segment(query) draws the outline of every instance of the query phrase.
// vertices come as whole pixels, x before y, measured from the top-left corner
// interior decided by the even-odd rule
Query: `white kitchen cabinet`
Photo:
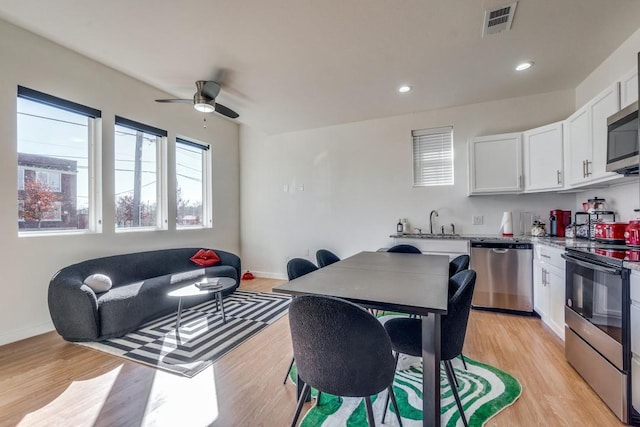
[[[470,194],[491,194],[520,193],[523,189],[522,154],[522,133],[512,133],[472,138],[469,142],[469,174],[470,180],[469,184]]]
[[[565,167],[569,177],[568,184],[573,187],[596,182],[603,182],[617,177],[615,173],[606,172],[607,117],[620,110],[620,87],[618,81],[590,101],[583,107],[578,110],[565,121],[564,131],[565,143],[565,152],[567,156]]]
[[[623,76],[620,80],[620,104],[621,108],[625,108],[632,103],[638,100],[638,72],[636,67]]]
[[[525,192],[533,192],[558,189],[563,188],[563,173],[564,169],[563,160],[563,122],[558,122],[527,131],[526,130],[523,134]]]
[[[560,269],[554,266],[547,266],[547,278],[549,293],[549,315],[548,324],[560,338],[564,340],[565,324],[565,314],[564,316],[566,286],[565,275],[565,268]]]
[[[542,265],[538,260],[534,259],[533,264],[533,292],[534,310],[541,318],[545,322],[547,322],[549,315],[549,289],[546,282],[546,273]]]
[[[564,340],[564,332],[565,280],[565,266],[564,261],[561,256],[564,250],[541,244],[536,244],[534,252],[534,309],[540,316],[542,321],[548,325],[558,336]]]

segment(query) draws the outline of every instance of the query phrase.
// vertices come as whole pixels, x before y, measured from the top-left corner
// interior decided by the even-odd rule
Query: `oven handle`
[[[623,270],[618,269],[605,267],[599,264],[588,262],[583,261],[566,254],[561,254],[561,257],[565,259],[567,262],[591,269],[609,274],[616,275],[621,275]]]

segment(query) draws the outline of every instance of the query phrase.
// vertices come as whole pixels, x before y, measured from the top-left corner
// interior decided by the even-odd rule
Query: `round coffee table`
[[[195,285],[202,282],[192,283],[169,292],[167,295],[171,297],[176,297],[179,299],[178,304],[176,326],[176,330],[179,330],[182,311],[182,298],[185,297],[199,295],[205,293],[214,293],[216,300],[216,311],[221,311],[223,321],[226,325],[226,319],[222,297],[223,292],[235,286],[237,280],[227,277],[209,277],[205,279],[209,284],[216,281],[218,282],[218,286],[210,288],[201,288]]]

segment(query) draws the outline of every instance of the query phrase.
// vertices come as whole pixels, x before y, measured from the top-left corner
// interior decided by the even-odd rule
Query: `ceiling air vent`
[[[513,3],[488,10],[485,10],[484,24],[483,29],[483,37],[487,35],[494,34],[504,31],[510,30],[511,26],[517,3],[518,2],[513,2]]]

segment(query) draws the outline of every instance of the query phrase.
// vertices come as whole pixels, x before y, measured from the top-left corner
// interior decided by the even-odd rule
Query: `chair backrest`
[[[464,254],[458,256],[449,262],[449,276],[450,278],[457,273],[461,271],[465,270],[469,268],[470,259],[469,255]]]
[[[319,268],[311,262],[305,259],[301,258],[292,258],[287,264],[287,272],[289,280],[293,280],[316,270]]]
[[[294,298],[289,305],[289,318],[294,356],[299,376],[312,387],[324,392],[339,396],[360,397],[371,396],[385,389],[392,383],[394,374],[394,361],[390,339],[381,323],[373,316],[359,306],[344,300],[331,297],[306,295]]]
[[[392,247],[387,250],[387,252],[400,253],[404,253],[421,254],[422,252],[416,247],[412,245],[405,244],[401,244]]]
[[[472,270],[463,270],[449,279],[449,292],[448,313],[441,318],[441,360],[450,360],[458,356],[462,352],[475,284],[476,280],[476,272]]]
[[[325,249],[321,249],[316,252],[316,259],[319,267],[322,268],[329,265],[340,261],[340,258],[330,251]]]

